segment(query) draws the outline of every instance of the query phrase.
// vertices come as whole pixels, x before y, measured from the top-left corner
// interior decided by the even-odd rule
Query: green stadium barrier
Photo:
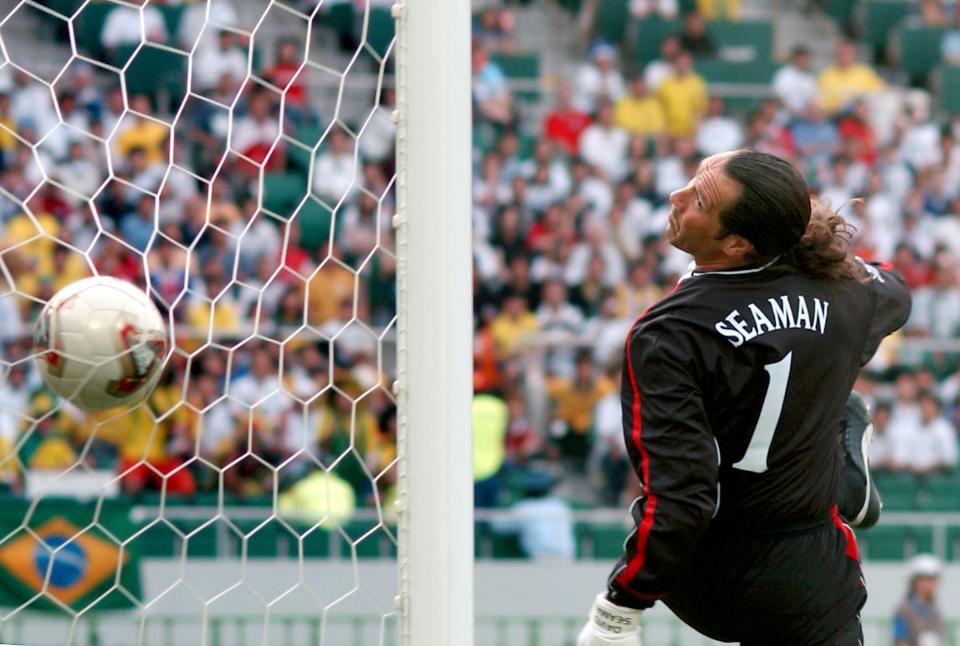
[[[755,61],[769,64],[773,58],[773,23],[769,21],[712,21],[707,24],[707,32],[713,37],[721,58],[725,60],[746,61]]]
[[[940,63],[941,59],[940,45],[944,35],[950,30],[942,27],[913,27],[902,29],[900,35],[900,68],[913,79],[925,79],[926,75]]]
[[[946,475],[937,474],[927,477],[922,483],[919,499],[920,509],[926,511],[943,512],[960,511],[960,477],[954,474]]]
[[[625,40],[627,27],[630,17],[628,6],[630,0],[600,0],[594,19],[594,32],[596,37],[617,45],[622,44]]]
[[[262,204],[263,208],[285,218],[290,217],[307,193],[308,189],[305,176],[299,173],[283,172],[265,173],[263,180],[263,187]]]
[[[762,60],[746,62],[735,62],[720,60],[698,60],[695,64],[695,70],[709,83],[748,84],[762,86],[769,84],[776,67],[768,60]]]
[[[944,65],[940,67],[940,103],[941,107],[947,114],[952,115],[960,114],[960,66]]]
[[[889,511],[915,511],[919,505],[919,488],[916,478],[910,474],[902,474],[883,472],[874,472],[874,481],[884,503],[884,508]]]
[[[635,35],[631,44],[632,58],[635,63],[643,65],[659,57],[660,43],[665,36],[678,33],[681,26],[680,19],[665,19],[658,16],[650,16],[633,22],[633,31]]]
[[[933,552],[933,529],[929,527],[920,527],[905,525],[879,525],[867,530],[855,532],[863,558],[870,560],[895,561],[901,561],[921,552]]]
[[[539,100],[540,96],[539,88],[540,72],[540,59],[538,53],[505,53],[500,52],[491,54],[491,60],[499,66],[507,78],[513,81],[521,81],[526,85],[512,93],[517,99],[534,102]]]
[[[395,23],[389,8],[377,7],[371,7],[369,14],[366,38],[366,43],[379,58],[383,59],[386,55],[392,41],[395,35]]]
[[[912,10],[911,3],[904,0],[866,0],[864,7],[864,15],[863,38],[866,43],[871,46],[876,54],[885,50],[887,39],[890,29],[899,24]]]

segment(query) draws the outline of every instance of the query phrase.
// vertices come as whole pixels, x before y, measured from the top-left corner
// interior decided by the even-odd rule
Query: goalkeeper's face
[[[669,198],[670,208],[666,235],[672,245],[691,254],[699,264],[716,260],[728,261],[730,236],[721,236],[720,214],[737,199],[742,188],[738,182],[725,174],[722,167],[731,154],[722,154],[709,157],[700,164],[695,175],[686,186],[671,193]]]

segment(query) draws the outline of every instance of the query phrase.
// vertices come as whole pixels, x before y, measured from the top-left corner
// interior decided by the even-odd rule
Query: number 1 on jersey
[[[772,441],[780,416],[787,388],[791,364],[792,352],[788,352],[784,358],[777,362],[766,365],[765,369],[769,375],[769,383],[758,420],[744,457],[731,467],[738,469],[758,473],[763,473],[768,469],[767,460]]]

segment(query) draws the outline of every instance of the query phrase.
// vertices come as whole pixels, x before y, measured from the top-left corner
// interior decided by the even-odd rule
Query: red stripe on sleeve
[[[629,376],[633,395],[631,440],[641,456],[641,469],[643,477],[643,488],[646,496],[642,520],[638,528],[634,554],[627,566],[617,578],[618,584],[628,587],[645,562],[647,544],[654,517],[657,499],[649,487],[649,456],[642,443],[641,398],[635,375],[629,346],[631,335],[628,335],[626,354]]]

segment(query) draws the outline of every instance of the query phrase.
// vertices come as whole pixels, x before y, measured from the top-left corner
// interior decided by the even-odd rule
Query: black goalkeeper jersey
[[[778,264],[759,268],[689,274],[670,295],[649,309],[632,327],[627,340],[622,381],[623,430],[630,458],[645,491],[630,509],[637,525],[625,544],[625,553],[610,576],[611,599],[640,608],[668,594],[689,566],[704,532],[774,531],[829,521],[836,499],[842,463],[837,427],[860,367],[875,353],[881,340],[907,321],[911,297],[900,277],[886,269],[866,264],[869,280],[814,280]]]

